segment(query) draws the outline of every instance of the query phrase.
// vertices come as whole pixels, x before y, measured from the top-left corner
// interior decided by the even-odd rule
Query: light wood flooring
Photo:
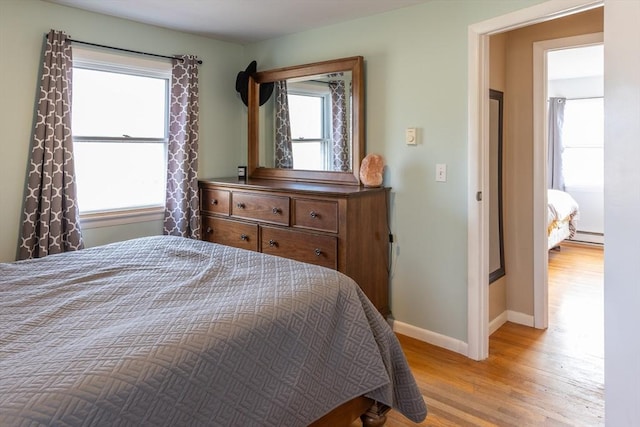
[[[560,252],[551,251],[549,257],[549,329],[539,330],[507,322],[490,337],[490,358],[481,362],[475,362],[461,355],[403,336],[398,336],[430,412],[421,426],[604,426],[603,249],[564,243]],[[386,426],[408,426],[415,425],[398,413],[391,410]]]

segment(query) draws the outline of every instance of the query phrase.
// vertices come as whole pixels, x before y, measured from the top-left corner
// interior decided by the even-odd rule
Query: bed
[[[548,202],[548,219],[547,223],[548,249],[558,248],[561,242],[574,237],[576,232],[576,223],[579,217],[579,206],[575,199],[569,194],[559,190],[549,189],[547,198]]]
[[[416,423],[426,416],[425,405],[393,331],[352,280],[336,271],[283,258],[206,242],[170,236],[154,236],[0,266],[0,425],[222,426],[272,425],[276,426],[339,425],[336,419],[346,412],[351,420],[369,405],[369,416],[394,408]]]

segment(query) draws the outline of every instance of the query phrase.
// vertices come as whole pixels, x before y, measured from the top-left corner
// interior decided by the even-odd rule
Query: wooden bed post
[[[372,406],[360,417],[363,425],[363,427],[380,427],[385,424],[387,419],[386,414],[390,409],[390,407],[374,402]]]

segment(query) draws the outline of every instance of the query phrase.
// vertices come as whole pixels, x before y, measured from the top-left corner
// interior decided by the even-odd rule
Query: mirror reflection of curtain
[[[287,82],[283,80],[275,82],[275,100],[276,104],[275,123],[275,168],[293,168],[293,160],[291,130],[289,108],[288,99]]]
[[[566,98],[559,98],[553,97],[549,99],[549,113],[548,136],[548,189],[566,190],[562,170],[562,153],[563,149],[562,134],[562,129],[564,121],[564,111],[566,102]]]
[[[331,98],[332,132],[333,171],[350,171],[349,133],[347,115],[346,89],[344,80],[329,80],[328,85],[330,90]],[[329,75],[330,78],[343,75],[342,73]]]

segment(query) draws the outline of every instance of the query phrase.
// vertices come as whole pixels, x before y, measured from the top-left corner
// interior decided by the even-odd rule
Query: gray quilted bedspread
[[[281,258],[185,238],[157,236],[10,264],[0,264],[0,426],[52,425],[59,426],[250,426],[255,425],[304,426],[349,399],[364,394],[399,411],[416,422],[427,415],[424,403],[394,333],[352,280],[335,271]]]

